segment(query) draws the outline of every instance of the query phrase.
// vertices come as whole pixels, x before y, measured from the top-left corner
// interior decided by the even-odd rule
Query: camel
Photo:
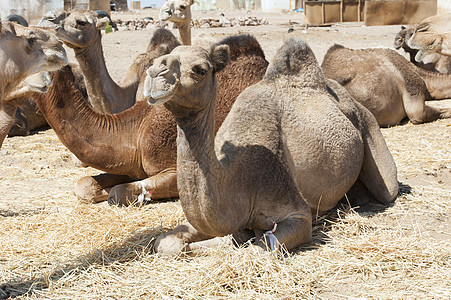
[[[451,58],[437,53],[430,54],[423,58],[423,61],[417,62],[415,58],[419,50],[410,48],[407,44],[407,42],[413,34],[417,26],[408,26],[410,27],[401,26],[401,30],[397,34],[395,37],[394,46],[397,50],[402,48],[405,52],[409,54],[410,62],[414,64],[419,67],[429,71],[439,72],[445,74],[451,73]]]
[[[411,38],[408,40],[408,44],[411,48],[419,50],[415,58],[418,62],[426,55],[432,53],[437,53],[448,56],[451,56],[451,13],[445,14],[432,16],[425,19],[417,26],[415,31]]]
[[[179,196],[176,181],[176,124],[171,114],[163,107],[151,108],[144,102],[138,102],[131,108],[118,114],[108,115],[97,113],[86,103],[78,90],[74,86],[73,77],[69,67],[54,74],[52,79],[54,83],[47,94],[34,96],[39,108],[64,145],[83,162],[93,167],[108,173],[95,176],[85,176],[76,183],[75,192],[79,199],[85,202],[94,203],[107,200],[111,204],[125,205],[142,203],[151,195],[152,200],[165,199]],[[220,99],[216,112],[219,127],[239,94],[248,86],[262,79],[268,63],[261,48],[256,39],[248,35],[236,35],[220,41],[232,49],[231,62],[219,75],[223,87],[218,91]]]
[[[321,66],[325,76],[336,81],[345,87],[353,98],[372,112],[380,126],[399,125],[407,116],[413,124],[429,122],[442,118],[451,118],[451,108],[435,108],[425,104],[425,100],[434,99],[445,99],[451,97],[450,75],[431,72],[421,69],[410,63],[396,51],[389,49],[363,49],[355,50],[346,48],[340,45],[334,45],[327,51]]]
[[[162,21],[170,21],[177,25],[179,32],[181,43],[184,45],[191,45],[191,10],[190,6],[194,4],[194,0],[167,0],[160,9],[159,18]]]
[[[387,203],[394,200],[398,192],[396,167],[375,119],[370,112],[351,98],[343,87],[330,80],[326,81],[311,49],[304,41],[293,38],[284,42],[269,65],[263,80],[248,88],[241,93],[215,136],[216,73],[226,66],[228,59],[228,46],[216,45],[209,48],[197,46],[179,46],[169,54],[156,59],[147,72],[145,95],[152,106],[165,106],[173,115],[177,123],[177,177],[180,201],[188,222],[158,237],[154,247],[157,252],[168,255],[177,255],[182,252],[195,251],[216,242],[213,238],[232,234],[237,241],[245,241],[255,236],[251,250],[277,249],[277,243],[290,250],[310,240],[312,216],[319,215],[331,209],[352,189],[361,191],[360,198],[368,191],[380,202]]]
[[[14,116],[17,109],[17,104],[10,101],[13,97],[24,95],[27,91],[24,92],[23,89],[33,88],[33,85],[20,87],[19,86],[24,79],[34,74],[44,71],[52,71],[58,69],[67,63],[67,56],[61,42],[52,34],[48,31],[36,28],[26,27],[13,23],[0,23],[0,65],[9,67],[0,72],[0,148],[14,120]]]
[[[144,82],[145,75],[145,71],[151,64],[154,58],[170,52],[174,48],[179,44],[175,37],[169,31],[157,30],[155,31],[149,44],[146,53],[138,55],[126,74],[122,81],[118,84],[111,78],[106,67],[101,42],[101,31],[106,25],[109,20],[107,17],[101,18],[97,18],[97,13],[92,11],[73,10],[68,17],[67,17],[56,26],[56,34],[66,45],[74,50],[76,58],[79,63],[85,78],[87,93],[91,104],[96,111],[106,113],[117,113],[129,108],[138,100],[142,99],[142,86]]]

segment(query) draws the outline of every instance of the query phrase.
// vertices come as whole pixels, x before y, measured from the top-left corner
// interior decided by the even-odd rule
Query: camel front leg
[[[121,184],[114,187],[110,190],[108,197],[108,201],[110,205],[119,205],[124,206],[140,204],[153,200],[168,199],[178,197],[177,180],[177,176],[176,169],[172,168],[140,181],[136,181],[131,183]]]
[[[154,245],[155,251],[161,254],[169,256],[176,256],[182,253],[187,253],[198,250],[203,247],[209,247],[208,243],[203,243],[200,241],[213,241],[214,244],[217,244],[218,240],[211,240],[215,236],[208,235],[198,231],[189,223],[187,222],[179,226],[173,230],[166,233],[160,235],[157,239]]]
[[[413,124],[418,124],[422,123],[431,122],[440,119],[451,118],[451,108],[437,108],[427,105],[422,98],[420,99],[417,97],[408,96],[403,98],[404,104],[404,108],[408,117]]]
[[[250,247],[252,251],[260,252],[262,249],[272,251],[279,249],[280,245],[284,247],[288,250],[294,249],[300,245],[311,241],[312,235],[312,221],[310,211],[306,212],[308,213],[292,214],[287,218],[279,222],[274,223],[273,228],[267,231],[256,230],[256,242]]]
[[[17,105],[4,103],[0,103],[0,149],[1,147],[3,142],[12,126],[14,122],[16,110],[17,110]]]
[[[123,175],[118,175],[106,173],[103,173],[98,175],[92,176],[85,176],[78,180],[75,186],[74,191],[78,199],[84,202],[91,203],[96,203],[104,201],[108,199],[109,192],[112,187],[119,184],[134,181],[130,177]]]

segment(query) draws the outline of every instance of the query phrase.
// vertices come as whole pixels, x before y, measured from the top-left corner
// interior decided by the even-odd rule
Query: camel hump
[[[234,35],[226,38],[222,40],[217,44],[222,45],[228,45],[230,50],[230,60],[235,60],[241,56],[253,56],[251,55],[259,56],[265,59],[265,56],[260,44],[259,43],[256,38],[248,34],[243,34],[239,35]]]
[[[346,49],[345,48],[343,45],[337,44],[335,44],[329,48],[327,52],[330,52],[342,49]]]
[[[154,47],[164,44],[174,45],[173,48],[174,48],[179,45],[179,43],[177,39],[174,35],[173,33],[166,29],[160,28],[155,30],[152,36],[148,46],[148,49],[153,46]]]
[[[307,71],[316,73],[320,72],[318,63],[313,52],[306,42],[300,39],[292,38],[285,40],[285,41],[274,57],[268,68],[264,79],[273,79],[282,75],[297,75]]]

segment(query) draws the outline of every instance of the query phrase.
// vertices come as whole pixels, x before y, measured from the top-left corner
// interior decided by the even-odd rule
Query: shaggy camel
[[[425,100],[432,99],[443,99],[451,97],[451,79],[450,75],[431,72],[421,69],[410,63],[394,50],[386,49],[363,49],[355,50],[346,48],[340,45],[334,45],[327,52],[321,66],[326,77],[336,81],[345,87],[353,98],[372,112],[380,126],[387,126],[400,124],[403,119],[407,117],[415,124],[434,121],[440,118],[451,118],[451,108],[434,108],[425,104]]]
[[[13,123],[18,104],[10,100],[19,94],[23,93],[22,89],[15,91],[23,80],[31,75],[45,70],[50,71],[58,69],[67,63],[66,53],[61,42],[54,35],[43,29],[24,27],[14,23],[0,23],[0,65],[9,67],[3,69],[0,73],[0,148]],[[33,86],[28,87],[33,88]]]
[[[159,18],[162,21],[170,21],[176,24],[179,31],[180,38],[182,45],[191,45],[191,10],[190,6],[194,4],[194,0],[167,0],[160,9]]]
[[[401,30],[397,34],[395,37],[394,46],[397,50],[402,48],[405,52],[409,54],[410,62],[418,66],[419,67],[429,71],[439,72],[445,74],[451,73],[451,58],[447,56],[436,53],[429,54],[422,60],[424,61],[417,62],[415,58],[419,50],[410,48],[407,44],[407,42],[413,34],[415,30],[416,26],[408,26],[410,27],[401,26]]]
[[[101,31],[106,25],[109,19],[106,17],[98,19],[96,12],[75,10],[56,27],[57,35],[66,45],[74,50],[76,58],[79,63],[85,78],[86,86],[90,103],[96,111],[106,113],[117,113],[129,108],[138,100],[142,99],[142,85],[144,84],[145,70],[151,65],[154,58],[168,53],[179,44],[177,40],[170,32],[162,30],[156,30],[149,43],[146,53],[138,55],[126,74],[122,81],[118,84],[111,78],[106,67],[102,49],[101,36]]]
[[[149,196],[148,191],[152,191],[152,199],[164,199],[178,196],[176,181],[176,124],[171,114],[164,107],[150,108],[145,102],[136,104],[131,108],[119,114],[107,115],[96,113],[87,105],[74,87],[71,73],[67,70],[56,73],[53,78],[54,84],[46,95],[35,96],[40,109],[62,142],[67,147],[83,162],[95,168],[111,173],[84,177],[77,182],[75,192],[80,199],[89,202],[97,202],[107,200],[112,204],[126,205],[141,200],[143,196]],[[261,48],[256,39],[248,35],[240,35],[226,38],[220,43],[230,45],[233,52],[231,64],[218,75],[222,84],[218,93],[219,102],[216,112],[219,127],[239,93],[248,86],[261,80],[268,64]]]
[[[432,53],[437,53],[448,56],[451,56],[451,13],[445,14],[432,16],[425,19],[417,26],[415,31],[411,38],[408,40],[408,44],[411,48],[419,50],[416,56],[416,60],[419,61],[426,55]]]
[[[343,87],[332,81],[326,82],[312,51],[304,41],[289,39],[278,51],[263,80],[242,92],[215,137],[214,132],[215,121],[214,116],[217,83],[214,75],[228,64],[228,48],[224,45],[216,45],[208,49],[196,46],[179,46],[168,55],[156,59],[148,72],[145,93],[150,105],[164,106],[172,112],[177,123],[177,161],[179,197],[188,222],[159,237],[155,244],[156,251],[174,256],[182,251],[192,251],[208,245],[212,238],[232,234],[239,242],[256,236],[252,249],[266,248],[265,238],[269,239],[271,250],[277,241],[289,250],[311,240],[311,215],[318,215],[333,208],[353,186],[363,198],[367,189],[380,203],[392,202],[398,193],[396,167],[374,117],[364,107],[352,100]]]

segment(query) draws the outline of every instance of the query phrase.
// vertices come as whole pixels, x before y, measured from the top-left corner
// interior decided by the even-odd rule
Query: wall
[[[365,3],[365,10],[364,21],[366,26],[377,25],[413,24],[416,24],[428,17],[437,13],[437,0],[372,0],[374,1],[367,0]]]
[[[36,23],[42,16],[42,15],[51,10],[60,9],[64,9],[64,0],[1,0],[0,13],[0,17],[3,21],[9,14],[18,14],[25,18],[29,23]]]
[[[451,13],[451,1],[449,0],[437,0],[437,14],[450,13]]]

